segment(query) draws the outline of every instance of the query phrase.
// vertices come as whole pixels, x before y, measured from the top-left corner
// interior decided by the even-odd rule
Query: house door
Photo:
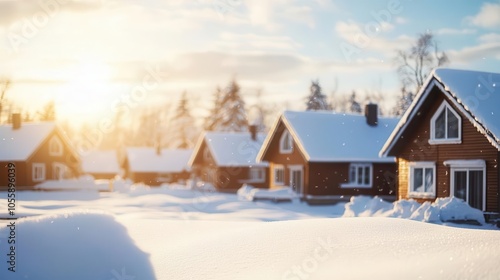
[[[451,177],[452,193],[455,197],[460,198],[467,202],[471,206],[480,210],[484,210],[485,198],[485,173],[484,169],[480,168],[481,169],[476,168],[472,169],[468,168],[462,168],[458,169],[451,169]]]
[[[293,166],[291,167],[290,168],[290,186],[294,192],[298,194],[302,194],[303,192],[303,170],[302,166]]]
[[[67,169],[66,165],[65,165],[61,163],[53,163],[53,179],[58,180],[64,179],[65,174]]]

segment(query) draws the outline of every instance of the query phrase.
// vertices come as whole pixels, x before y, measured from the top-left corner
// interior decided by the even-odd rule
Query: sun
[[[102,109],[103,101],[112,92],[111,81],[111,71],[108,64],[97,60],[86,60],[81,62],[68,69],[68,77],[67,82],[63,85],[59,94],[58,103],[58,115],[68,118],[73,121],[84,121],[90,118],[94,118],[98,115]]]

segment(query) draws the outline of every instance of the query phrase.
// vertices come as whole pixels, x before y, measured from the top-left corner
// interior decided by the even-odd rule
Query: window
[[[419,198],[434,198],[436,193],[435,180],[435,164],[432,162],[414,162],[410,163],[409,172],[409,196]]]
[[[280,141],[280,153],[291,153],[293,150],[293,140],[291,134],[286,130],[285,130],[282,135]]]
[[[450,143],[461,143],[461,119],[460,117],[445,100],[438,109],[434,115],[431,120],[431,134],[430,138],[429,143],[433,144]]]
[[[37,182],[44,181],[45,179],[45,164],[43,163],[33,163],[32,166],[32,181]]]
[[[274,166],[273,170],[274,174],[274,184],[277,185],[284,185],[284,167],[281,165],[276,165],[278,166]]]
[[[265,180],[265,172],[264,168],[258,167],[252,167],[251,169],[250,167],[250,172],[249,177],[251,181],[256,182],[264,182]]]
[[[63,147],[61,142],[58,137],[54,136],[55,137],[52,137],[49,143],[49,154],[52,156],[61,156],[63,153]]]
[[[349,166],[349,180],[347,184],[342,184],[341,187],[354,187],[358,188],[361,187],[370,188],[372,185],[371,180],[372,182],[372,165],[365,163],[354,163]]]

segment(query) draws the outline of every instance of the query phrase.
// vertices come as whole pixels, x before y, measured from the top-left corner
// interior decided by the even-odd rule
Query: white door
[[[290,173],[290,186],[292,190],[298,194],[302,194],[303,192],[303,167],[301,166],[291,166],[289,167]]]
[[[61,163],[53,163],[53,179],[58,180],[64,179],[65,174],[67,169],[66,165],[65,165]]]

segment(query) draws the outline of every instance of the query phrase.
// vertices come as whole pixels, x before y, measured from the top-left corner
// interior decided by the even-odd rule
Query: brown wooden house
[[[432,201],[438,197],[454,196],[463,199],[472,206],[481,210],[499,212],[499,196],[500,188],[499,180],[500,140],[500,74],[450,69],[437,69],[432,72],[380,152],[381,156],[396,156],[399,170],[398,185],[398,197]]]
[[[12,115],[13,124],[0,125],[0,188],[5,189],[8,185],[9,163],[15,164],[15,171],[9,170],[15,173],[16,183],[17,190],[32,189],[35,185],[50,179],[53,180],[69,178],[79,175],[80,171],[78,155],[70,144],[64,133],[61,132],[54,123],[21,123],[21,118],[19,114]]]
[[[150,147],[130,147],[126,149],[120,164],[124,171],[124,176],[136,183],[140,182],[152,186],[158,186],[164,183],[170,183],[182,181],[189,179],[190,175],[190,167],[187,165],[193,151],[189,149],[162,149]]]
[[[94,179],[113,179],[117,175],[121,175],[121,170],[119,165],[117,156],[117,152],[113,150],[95,150],[93,151],[89,151],[81,156],[82,168],[82,173],[92,175]]]
[[[257,163],[255,159],[263,143],[265,136],[255,132],[255,126],[251,127],[252,132],[205,132],[199,139],[190,160],[190,165],[195,176],[202,181],[210,183],[219,191],[224,191],[233,192],[237,190],[245,183],[258,188],[267,188],[269,183],[268,163]]]
[[[395,118],[378,118],[378,109],[376,104],[369,104],[366,115],[339,114],[323,111],[307,111],[303,112],[285,111],[278,119],[274,125],[257,157],[258,161],[269,161],[271,175],[270,184],[271,188],[289,186],[304,199],[309,201],[324,200],[330,200],[335,201],[349,198],[354,195],[377,195],[391,199],[395,192],[391,189],[390,178],[395,176],[396,166],[394,158],[380,158],[377,153],[397,122]]]

